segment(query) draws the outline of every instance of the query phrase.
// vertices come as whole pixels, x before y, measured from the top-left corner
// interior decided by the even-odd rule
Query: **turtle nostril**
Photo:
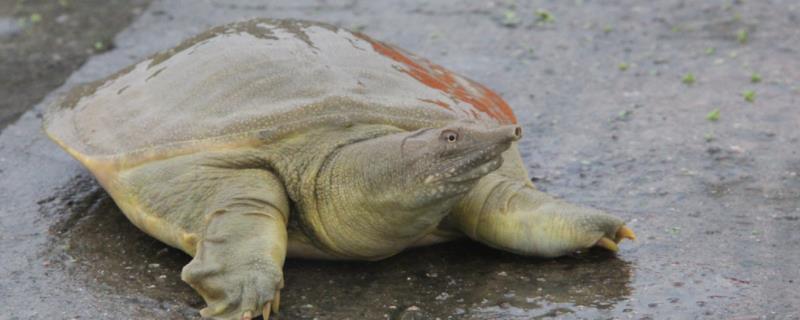
[[[515,139],[520,139],[522,136],[522,128],[518,126],[514,128],[514,135]]]

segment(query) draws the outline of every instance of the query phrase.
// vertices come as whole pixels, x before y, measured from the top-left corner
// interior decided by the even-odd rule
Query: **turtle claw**
[[[268,302],[263,306],[262,316],[263,320],[269,320],[270,314],[272,310],[271,307],[271,302],[272,301]]]
[[[266,302],[263,307],[262,312],[262,316],[263,320],[269,320],[270,315],[274,313],[275,314],[279,313],[280,303],[280,292],[284,285],[284,280],[282,279],[278,285],[277,289],[276,289],[272,300]]]
[[[626,226],[621,226],[617,231],[615,237],[615,242],[618,243],[622,241],[622,239],[628,239],[634,241],[636,240],[636,236],[632,229],[631,229]]]
[[[619,250],[618,244],[624,239],[628,239],[634,241],[636,240],[636,236],[632,229],[624,225],[618,228],[612,240],[612,238],[605,236],[601,237],[595,244],[594,246],[601,247],[613,252],[618,252]]]
[[[606,237],[601,237],[595,244],[595,246],[601,247],[613,252],[617,252],[619,249],[616,243],[612,240]]]
[[[276,313],[280,312],[279,311],[280,305],[280,289],[277,289],[275,293],[274,298],[272,302],[272,310]]]
[[[252,320],[252,313],[251,311],[247,311],[242,315],[241,319],[244,320]]]

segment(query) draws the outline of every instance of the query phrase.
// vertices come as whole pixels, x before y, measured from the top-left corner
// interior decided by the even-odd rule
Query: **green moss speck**
[[[521,21],[516,12],[511,10],[508,10],[504,12],[502,21],[501,22],[504,26],[513,27],[517,26]]]
[[[41,22],[42,18],[41,14],[37,13],[32,13],[29,18],[31,23],[36,23]]]
[[[741,29],[736,33],[737,40],[740,44],[744,44],[748,42],[749,38],[749,34],[747,30],[745,29]]]
[[[537,9],[535,12],[538,22],[542,23],[546,23],[555,22],[555,18],[554,17],[549,11],[542,9]]]
[[[350,28],[352,31],[361,33],[365,31],[367,26],[363,24],[356,24],[350,27]]]
[[[720,112],[719,108],[715,108],[715,109],[711,111],[706,115],[706,119],[709,121],[714,122],[719,120],[720,116]]]
[[[754,102],[756,94],[753,90],[747,90],[742,93],[743,97],[744,97],[745,101],[752,103]]]
[[[691,85],[695,83],[696,80],[694,75],[692,73],[688,73],[682,78],[682,82],[687,85]]]

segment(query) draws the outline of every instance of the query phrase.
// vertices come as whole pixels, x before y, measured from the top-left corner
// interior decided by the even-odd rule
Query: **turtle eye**
[[[442,136],[445,141],[450,142],[455,142],[458,140],[459,136],[457,132],[450,130],[446,130],[442,132]]]

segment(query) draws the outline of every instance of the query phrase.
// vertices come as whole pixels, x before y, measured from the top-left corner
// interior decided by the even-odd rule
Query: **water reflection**
[[[170,308],[183,307],[186,314],[196,315],[194,308],[202,307],[203,301],[191,288],[180,280],[181,267],[190,261],[190,257],[175,249],[169,247],[143,233],[130,223],[103,189],[89,176],[82,175],[66,186],[53,198],[40,204],[44,215],[59,220],[50,229],[52,247],[49,253],[49,264],[68,273],[71,278],[97,290],[97,293],[119,295],[136,302],[143,297],[154,301],[170,303]]]
[[[460,242],[413,250],[387,260],[371,263],[323,263],[311,261],[289,261],[287,283],[293,286],[286,298],[318,306],[319,315],[347,315],[349,311],[357,311],[369,318],[398,314],[410,306],[416,306],[434,316],[452,316],[465,319],[528,318],[538,315],[555,315],[574,312],[576,308],[607,309],[626,299],[631,293],[630,285],[632,268],[628,263],[602,251],[593,251],[586,254],[552,260],[530,259],[494,250],[472,242]]]

